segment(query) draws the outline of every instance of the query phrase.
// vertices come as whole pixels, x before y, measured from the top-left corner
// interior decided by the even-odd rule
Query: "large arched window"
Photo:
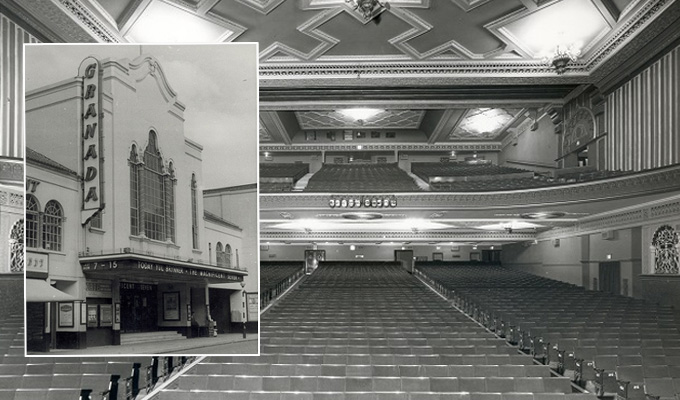
[[[9,239],[10,255],[10,272],[23,272],[24,268],[24,220],[20,218],[13,226],[11,230]]]
[[[143,154],[143,158],[141,163],[137,161],[136,149],[133,144],[130,156],[131,214],[131,234],[145,236],[151,239],[162,241],[175,241],[175,208],[174,191],[175,177],[172,163],[171,161],[166,169],[158,146],[156,133],[150,130],[148,142]]]
[[[192,174],[191,183],[191,195],[192,217],[192,237],[193,249],[198,249],[199,244],[198,229],[198,213],[197,190],[197,183],[195,174]]]
[[[224,262],[224,266],[228,268],[231,268],[231,246],[228,244],[227,243],[225,247],[224,258],[223,256]]]
[[[26,221],[25,225],[26,235],[26,246],[29,248],[37,248],[41,247],[39,234],[40,230],[40,207],[37,199],[34,195],[28,194],[26,196]]]
[[[223,245],[220,243],[222,242],[217,242],[215,249],[216,257],[216,264],[219,266],[221,266],[223,262],[223,258],[224,254],[223,253]]]
[[[678,234],[670,225],[663,225],[657,229],[653,236],[652,243],[654,250],[654,272],[658,274],[678,274],[680,271],[680,265],[678,247],[679,239]]]
[[[42,232],[43,248],[48,250],[61,251],[62,249],[62,235],[63,213],[62,207],[56,200],[51,200],[45,205],[45,210],[43,215]]]

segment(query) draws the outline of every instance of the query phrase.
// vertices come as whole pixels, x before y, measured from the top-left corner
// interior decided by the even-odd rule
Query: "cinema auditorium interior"
[[[12,399],[51,399],[144,397],[162,400],[247,399],[403,399],[520,400],[675,399],[680,391],[680,138],[680,2],[672,0],[135,0],[114,2],[90,0],[11,0],[2,8],[3,131],[21,138],[21,45],[25,42],[260,42],[260,357],[24,358],[21,313],[2,308],[0,397]]]

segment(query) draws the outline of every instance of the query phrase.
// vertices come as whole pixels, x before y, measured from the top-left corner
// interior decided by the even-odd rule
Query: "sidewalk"
[[[195,350],[197,351],[191,354],[206,355],[216,354],[209,351],[201,351],[202,348],[211,347],[228,344],[253,341],[257,342],[259,337],[257,333],[248,333],[246,339],[243,338],[242,333],[234,333],[232,334],[220,334],[216,337],[212,337],[172,340],[156,342],[139,343],[126,345],[114,346],[100,346],[77,350],[69,349],[54,349],[47,353],[28,353],[29,356],[96,356],[123,355],[147,355],[170,354],[181,351]],[[252,352],[246,353],[219,353],[226,355],[240,354],[257,355],[257,352]]]

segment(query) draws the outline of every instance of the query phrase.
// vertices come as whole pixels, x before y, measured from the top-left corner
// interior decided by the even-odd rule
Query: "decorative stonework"
[[[659,274],[678,274],[680,271],[680,259],[678,247],[680,240],[676,231],[670,225],[661,225],[655,232],[652,239],[652,245],[654,261],[654,273]]]
[[[78,21],[89,29],[97,38],[99,42],[110,43],[117,43],[121,41],[118,35],[108,29],[78,0],[58,0]]]
[[[533,240],[536,234],[530,233],[514,233],[479,231],[428,231],[424,232],[404,231],[393,231],[371,232],[360,231],[354,232],[336,232],[312,231],[308,233],[304,232],[274,231],[260,231],[260,240],[302,241],[344,241],[363,241],[378,242],[401,241],[511,241]]]
[[[0,183],[4,182],[7,183],[23,183],[24,179],[24,171],[23,160],[0,160]]]
[[[591,110],[581,106],[564,124],[564,131],[562,143],[562,156],[571,153],[595,138],[595,118]]]
[[[362,150],[399,151],[500,151],[500,143],[459,144],[440,144],[436,145],[418,144],[362,144]],[[357,150],[357,144],[347,145],[335,145],[329,144],[327,145],[292,145],[288,146],[282,145],[260,145],[260,151],[294,152],[305,151],[350,151]]]

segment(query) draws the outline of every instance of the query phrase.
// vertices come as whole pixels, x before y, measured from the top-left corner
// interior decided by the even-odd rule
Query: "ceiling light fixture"
[[[384,111],[384,110],[368,108],[350,108],[348,109],[344,109],[337,111],[342,114],[358,122],[362,123],[367,119],[372,117]]]
[[[383,3],[377,0],[346,0],[346,2],[352,6],[354,10],[359,11],[363,16],[366,21],[370,20],[381,12],[386,9],[390,10],[390,6],[388,2]]]
[[[577,60],[581,52],[580,47],[580,43],[574,43],[569,45],[561,44],[557,45],[552,53],[545,56],[543,60],[551,66],[555,71],[559,75],[563,74],[566,70],[569,63]]]

